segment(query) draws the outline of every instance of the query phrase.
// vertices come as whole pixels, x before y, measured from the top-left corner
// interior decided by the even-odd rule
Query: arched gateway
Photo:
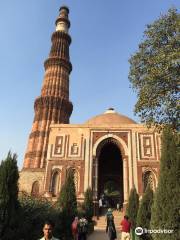
[[[106,197],[105,202],[106,207],[115,207],[118,202],[122,207],[127,201],[129,187],[128,174],[129,176],[128,165],[128,151],[127,146],[125,142],[122,138],[117,137],[117,135],[109,133],[102,137],[98,139],[98,140],[94,145],[93,150],[94,156],[93,160],[92,183],[92,187],[95,201],[96,205],[96,215],[98,211],[98,199]]]
[[[107,197],[105,204],[109,207],[116,207],[117,202],[121,204],[119,205],[123,205],[124,200],[123,185],[123,165],[122,156],[119,144],[117,140],[113,138],[108,138],[104,140],[98,145],[97,151],[98,167],[98,198],[100,198],[104,195],[108,196]]]

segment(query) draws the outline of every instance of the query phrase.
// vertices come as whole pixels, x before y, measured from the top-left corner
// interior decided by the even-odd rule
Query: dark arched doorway
[[[124,201],[123,196],[123,165],[121,152],[119,148],[118,143],[115,139],[111,138],[105,140],[101,143],[99,147],[98,160],[98,198],[101,198],[105,196],[105,205],[108,207],[116,207],[117,203],[119,203],[121,207],[122,206]]]
[[[52,196],[55,196],[53,197],[57,196],[57,195],[59,191],[59,172],[55,170],[52,175],[51,190]]]

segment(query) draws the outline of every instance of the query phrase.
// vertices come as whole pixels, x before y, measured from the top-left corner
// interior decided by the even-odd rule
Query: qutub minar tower
[[[112,208],[118,201],[122,206],[126,206],[131,188],[135,186],[141,196],[149,182],[154,190],[157,185],[157,179],[159,171],[160,149],[160,135],[152,129],[149,129],[145,126],[137,123],[128,117],[118,113],[111,107],[103,113],[91,118],[83,124],[70,124],[69,120],[72,112],[73,106],[69,99],[69,78],[72,68],[69,55],[69,47],[72,39],[68,33],[70,26],[70,22],[68,18],[69,10],[66,6],[62,6],[56,21],[56,30],[52,35],[52,45],[48,59],[44,62],[45,73],[40,96],[35,100],[34,107],[35,114],[31,132],[29,136],[27,148],[25,155],[23,167],[20,173],[19,187],[21,192],[37,197],[45,197],[52,201],[56,201],[61,188],[65,181],[67,173],[71,168],[74,172],[74,177],[75,181],[77,198],[80,203],[84,198],[84,193],[89,186],[92,189],[95,209],[95,214],[98,214],[98,199],[108,190],[108,186],[112,186],[117,195],[111,201]],[[94,93],[88,93],[90,97]]]
[[[29,137],[28,145],[24,161],[24,168],[45,168],[46,164],[47,151],[49,134],[50,128],[50,124],[58,124],[62,123],[67,124],[69,123],[69,119],[72,112],[73,106],[69,99],[69,75],[72,69],[69,54],[69,46],[71,42],[71,38],[68,33],[68,30],[70,26],[70,22],[68,16],[69,11],[67,7],[64,6],[60,8],[60,12],[59,16],[56,21],[56,31],[52,35],[52,45],[48,59],[44,62],[45,74],[42,88],[41,92],[41,96],[36,99],[34,105],[35,116],[34,119],[31,133]]]

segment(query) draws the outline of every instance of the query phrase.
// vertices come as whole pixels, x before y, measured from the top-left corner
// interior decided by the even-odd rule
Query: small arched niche
[[[40,182],[37,181],[33,182],[32,186],[31,195],[31,196],[36,197],[40,196],[39,195],[39,183]]]
[[[76,193],[79,191],[79,173],[76,168],[70,167],[69,169],[68,167],[67,174],[71,171],[73,172],[74,177],[74,181]]]
[[[60,172],[58,170],[54,170],[52,174],[51,183],[51,187],[50,191],[54,197],[58,195],[59,191],[60,176]]]
[[[144,193],[148,184],[149,184],[152,190],[154,191],[156,187],[156,182],[154,176],[154,175],[151,170],[148,170],[144,172],[142,177],[143,189],[143,193]]]

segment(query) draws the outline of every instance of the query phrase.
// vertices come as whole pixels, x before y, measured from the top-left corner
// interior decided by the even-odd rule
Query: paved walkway
[[[106,219],[105,215],[101,216],[100,216],[98,220],[95,217],[94,221],[96,221],[96,224],[94,228],[95,229],[93,233],[86,239],[89,240],[109,240],[108,236],[105,231],[106,227]],[[115,226],[116,226],[117,238],[118,240],[122,239],[120,237],[119,229],[120,223],[122,219],[123,215],[123,213],[118,211],[113,211]]]
[[[109,240],[108,237],[108,235],[104,232],[106,231],[100,230],[95,230],[88,238],[88,240]]]
[[[108,236],[105,232],[105,230],[95,230],[88,238],[87,240],[109,240]],[[119,233],[117,233],[117,239],[119,240],[120,238]]]

